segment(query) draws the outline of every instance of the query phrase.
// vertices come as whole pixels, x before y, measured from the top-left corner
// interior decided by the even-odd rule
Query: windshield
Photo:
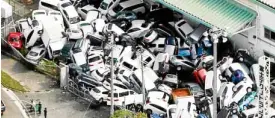
[[[97,93],[100,93],[100,90],[96,88],[94,88],[93,91]]]
[[[45,14],[45,12],[35,12],[34,15],[43,14]]]
[[[29,53],[30,56],[38,56],[38,53],[31,51]]]
[[[68,3],[63,3],[61,6],[64,8],[69,6],[72,5],[71,2],[66,2]]]
[[[118,5],[112,10],[116,13],[117,13],[123,9],[124,8],[120,5]]]
[[[100,57],[98,56],[92,58],[91,59],[90,57],[89,62],[94,62],[100,60]]]
[[[80,19],[78,17],[74,17],[69,19],[71,24],[74,24],[80,22]]]
[[[114,93],[114,97],[118,97],[118,94],[116,93]],[[111,97],[111,93],[110,94],[109,92],[108,97]]]
[[[108,5],[107,3],[103,2],[102,2],[100,6],[101,9],[106,10]]]
[[[89,23],[84,23],[80,24],[80,26],[87,26],[91,24]]]

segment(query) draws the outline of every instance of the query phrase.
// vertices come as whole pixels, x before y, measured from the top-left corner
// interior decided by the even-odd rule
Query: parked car
[[[175,66],[178,71],[186,70],[187,71],[191,71],[195,69],[195,65],[188,59],[184,57],[178,56],[171,56],[170,59],[171,64]]]
[[[199,68],[201,69],[197,69],[193,71],[193,75],[195,79],[195,80],[199,85],[204,87],[205,83],[206,75],[207,77],[207,71],[203,68]]]
[[[238,103],[238,109],[239,107],[238,111],[240,112],[244,110],[248,109],[248,105],[254,100],[255,100],[256,95],[257,97],[257,92],[253,91],[248,93],[244,96],[243,97]]]
[[[248,80],[244,80],[242,81],[237,84],[232,88],[234,93],[232,96],[232,103],[238,103],[241,99],[241,98],[247,94],[248,93],[252,91],[252,84],[248,82],[246,81]]]
[[[6,107],[2,100],[1,101],[1,117],[3,115],[6,109]]]
[[[200,58],[199,59],[196,65],[197,68],[205,68],[206,70],[210,68],[213,64],[214,59],[215,58],[211,55],[207,56],[203,56]]]
[[[159,99],[153,98],[148,97],[145,104],[144,105],[144,111],[146,111],[146,113],[150,115],[154,113],[159,114],[165,114],[169,105],[167,102]]]
[[[100,11],[96,9],[92,10],[88,11],[88,12],[85,18],[85,21],[90,22],[94,21],[94,20],[102,18],[102,15]]]
[[[106,24],[106,21],[103,19],[97,19],[91,22],[91,23],[93,30],[94,33],[91,35],[91,37],[96,39],[100,41],[104,41],[105,39],[103,32],[103,29]]]
[[[63,28],[65,29],[65,27],[63,17],[60,11],[54,11],[52,10],[48,12],[48,16],[51,17],[52,17],[58,21],[59,21]]]
[[[38,9],[42,9],[48,11],[55,10],[53,11],[58,11],[59,10],[58,5],[58,3],[61,1],[53,0],[40,0],[39,2]],[[68,1],[70,0],[65,0]]]
[[[94,99],[95,97],[95,101],[96,99],[99,103],[106,102],[107,101],[108,93],[109,95],[109,90],[108,90],[101,86],[98,86],[96,87],[89,91],[89,92],[93,97]]]
[[[166,74],[166,75],[162,82],[164,82],[162,83],[172,88],[177,88],[179,83],[178,80],[178,76],[174,74]]]
[[[179,43],[183,44],[184,42],[184,40],[186,40],[188,35],[193,32],[194,29],[184,20],[183,19],[178,21],[177,21],[175,25],[175,28],[177,32],[182,40],[180,41],[183,41]]]
[[[68,35],[70,40],[80,40],[84,38],[83,35],[82,31],[80,29],[76,28],[68,28],[66,31],[66,32]]]
[[[162,91],[158,91],[152,90],[153,91],[149,91],[147,97],[148,98],[152,98],[162,100],[168,103],[170,99],[170,95]]]
[[[68,28],[77,28],[77,24],[80,20],[80,18],[75,8],[69,0],[69,2],[67,1],[63,1],[58,4],[58,8],[60,9],[61,14],[62,14],[67,27]]]
[[[144,13],[145,13],[146,7],[145,9],[145,5],[142,0],[128,0],[126,1],[121,1],[119,4],[112,8],[109,8],[109,10],[107,14],[107,18],[110,19],[111,19],[118,13],[122,11],[134,11],[134,12],[138,14],[136,15],[140,15]]]
[[[91,71],[101,68],[104,68],[104,65],[102,55],[98,55],[96,54],[94,55],[90,55],[86,58],[89,60],[87,60],[90,68],[90,72]]]
[[[157,89],[166,93],[169,95],[171,95],[172,91],[172,88],[164,84],[159,84],[158,86],[157,84]]]
[[[133,11],[124,11],[117,13],[114,18],[117,19],[126,19],[132,21],[132,20],[136,20],[137,18],[137,16],[135,12]]]
[[[17,49],[21,49],[23,46],[23,42],[24,38],[23,40],[24,37],[22,33],[18,32],[10,32],[8,36],[8,40],[7,40],[9,44],[13,46],[13,47]]]
[[[153,64],[153,69],[154,71],[158,71],[160,69],[161,63],[169,63],[169,54],[167,53],[158,53],[155,59],[154,66]]]
[[[165,38],[161,37],[162,38],[159,38],[155,40],[151,43],[149,45],[149,49],[150,51],[155,53],[164,52],[165,44]]]
[[[79,29],[80,29],[83,34],[82,34],[84,39],[85,37],[86,39],[87,35],[92,35],[93,34],[93,30],[91,24],[89,22],[85,21],[80,21],[78,24]]]
[[[220,108],[221,109],[225,107],[229,107],[231,103],[232,96],[234,92],[233,91],[233,87],[235,86],[234,83],[230,82],[225,82],[223,83],[222,83],[217,95],[218,97],[218,103],[219,103],[218,105]]]
[[[110,70],[106,68],[99,68],[97,69],[93,71],[92,70],[91,76],[95,79],[99,81],[103,81],[105,77],[105,76],[109,74]]]
[[[26,57],[30,62],[34,64],[38,64],[39,61],[44,57],[46,53],[44,45],[38,45],[40,46],[35,46],[31,48],[31,49],[26,56]]]
[[[119,106],[124,106],[134,104],[141,104],[142,102],[142,94],[138,94],[131,90],[120,90],[118,89],[114,91],[114,105]],[[109,93],[108,96],[107,101],[107,105],[111,105],[111,93]]]
[[[46,10],[36,10],[32,11],[32,18],[33,20],[37,20],[41,22],[42,20],[46,20],[46,17],[48,17],[47,14]]]
[[[197,83],[193,83],[189,82],[187,83],[185,83],[181,85],[183,88],[188,88],[194,96],[194,97],[201,98],[203,95],[204,97],[204,91]]]
[[[94,6],[90,5],[86,5],[82,7],[78,7],[77,10],[77,11],[82,19],[86,19],[87,17],[87,15],[89,11],[96,10],[96,8]]]
[[[127,32],[132,38],[136,38],[138,37],[144,32],[150,29],[153,24],[153,22],[148,22],[144,20],[134,20],[130,23],[132,23],[132,25],[127,31]],[[140,0],[136,0],[138,1]]]

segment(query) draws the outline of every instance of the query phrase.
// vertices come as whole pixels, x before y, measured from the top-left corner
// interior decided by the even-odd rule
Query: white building
[[[239,2],[251,8],[257,12],[258,13],[258,17],[254,20],[253,24],[255,27],[249,30],[245,31],[233,36],[232,38],[235,46],[237,47],[235,48],[241,48],[246,47],[244,48],[249,49],[251,54],[256,58],[257,58],[264,55],[271,57],[274,62],[275,54],[275,0],[239,0]]]

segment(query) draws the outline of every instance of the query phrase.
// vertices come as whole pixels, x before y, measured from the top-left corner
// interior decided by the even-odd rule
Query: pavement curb
[[[6,92],[6,93],[14,102],[14,103],[19,109],[23,116],[23,118],[29,118],[29,117],[26,113],[22,105],[23,105],[21,101],[15,94],[13,91],[3,87],[3,85],[1,89]]]

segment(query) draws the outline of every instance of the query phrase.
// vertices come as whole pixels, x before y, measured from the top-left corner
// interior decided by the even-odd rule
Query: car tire
[[[152,110],[151,109],[147,109],[146,112],[149,116],[150,115],[152,114]]]
[[[249,87],[246,89],[248,94],[250,92],[253,90],[251,89],[253,88]]]
[[[102,104],[103,100],[103,98],[100,98],[98,102],[100,103],[98,104]]]
[[[143,110],[143,106],[139,104],[137,106],[136,104],[135,111],[138,112],[142,112]]]
[[[135,108],[135,104],[131,104],[128,106],[128,110],[133,111],[137,110]]]

